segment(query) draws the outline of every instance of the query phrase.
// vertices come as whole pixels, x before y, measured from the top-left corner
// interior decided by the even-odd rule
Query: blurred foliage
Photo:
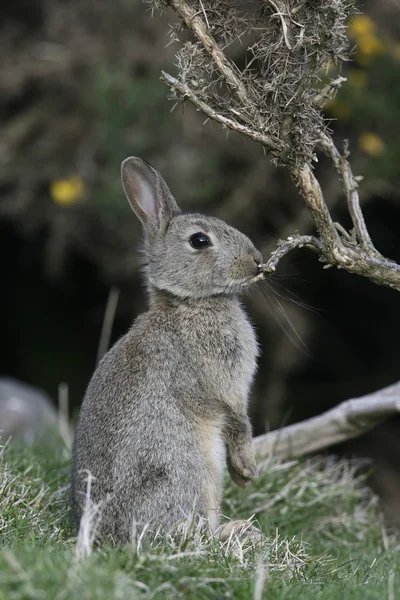
[[[156,154],[159,148],[168,143],[176,124],[173,117],[165,119],[165,89],[158,76],[152,73],[142,77],[132,77],[128,65],[120,64],[110,66],[99,64],[93,69],[92,82],[85,99],[94,116],[95,121],[96,153],[95,159],[98,166],[98,176],[90,190],[90,197],[100,211],[104,211],[106,218],[126,214],[126,199],[121,193],[120,174],[120,166],[123,159],[130,155],[147,156]]]
[[[400,123],[400,84],[399,80],[400,60],[399,44],[380,32],[372,19],[366,15],[358,15],[353,19],[348,28],[350,38],[355,44],[352,61],[345,67],[343,75],[349,80],[342,87],[336,98],[326,105],[327,115],[351,124],[351,135],[357,142],[359,148],[369,159],[365,170],[370,178],[377,178],[393,184],[398,178],[400,167],[400,138],[395,124]]]
[[[126,216],[127,206],[125,195],[121,192],[120,171],[120,164],[127,156],[134,155],[143,157],[156,163],[163,159],[168,147],[173,148],[181,114],[167,103],[167,91],[165,86],[160,80],[159,73],[151,70],[140,76],[132,76],[130,65],[122,63],[110,65],[98,64],[92,70],[92,84],[85,95],[84,103],[93,116],[95,125],[94,132],[96,150],[94,158],[97,166],[97,174],[89,189],[89,201],[105,220],[114,219],[118,220]],[[220,192],[223,185],[219,172],[221,154],[219,149],[211,149],[203,156],[198,158],[196,169],[200,182],[194,177],[187,184],[184,190],[179,190],[180,197],[185,196],[184,203],[201,204],[209,202]]]

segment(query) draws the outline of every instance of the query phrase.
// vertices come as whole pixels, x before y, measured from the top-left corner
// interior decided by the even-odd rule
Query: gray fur
[[[78,522],[82,514],[86,474],[89,470],[94,478],[91,491],[91,501],[101,505],[100,537],[119,542],[129,542],[135,524],[139,532],[146,523],[152,529],[170,530],[176,523],[195,513],[209,518],[210,527],[214,530],[218,525],[217,513],[222,494],[222,475],[225,461],[234,481],[242,486],[257,476],[251,441],[251,429],[247,414],[248,395],[256,367],[257,345],[253,329],[238,299],[239,294],[257,276],[262,257],[247,237],[218,219],[181,212],[162,178],[151,166],[137,158],[129,158],[122,164],[122,180],[128,200],[143,225],[145,234],[144,269],[150,304],[149,310],[138,317],[127,334],[114,345],[97,367],[84,398],[74,440],[72,478],[72,501]],[[189,236],[200,231],[210,236],[213,246],[199,250],[193,249],[189,243]]]

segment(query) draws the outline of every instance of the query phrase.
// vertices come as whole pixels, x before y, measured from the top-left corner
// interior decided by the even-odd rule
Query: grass
[[[224,513],[232,518],[250,518],[254,513],[266,538],[254,544],[233,539],[225,548],[196,529],[192,535],[156,541],[150,551],[132,547],[123,550],[109,547],[91,550],[77,541],[71,526],[67,503],[68,455],[60,448],[4,448],[0,457],[0,600],[49,599],[53,600],[82,599],[210,599],[275,599],[368,600],[397,599],[400,586],[400,548],[398,539],[386,532],[377,501],[365,486],[365,479],[356,463],[323,459],[280,463],[272,459],[263,466],[259,480],[246,490],[240,490],[227,481]]]

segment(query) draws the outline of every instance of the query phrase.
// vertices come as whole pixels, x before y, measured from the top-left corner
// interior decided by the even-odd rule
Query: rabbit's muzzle
[[[254,275],[246,280],[241,286],[247,286],[260,280],[264,278],[264,272],[262,267],[263,259],[261,252],[255,251],[252,257],[254,264],[255,269],[254,270]]]

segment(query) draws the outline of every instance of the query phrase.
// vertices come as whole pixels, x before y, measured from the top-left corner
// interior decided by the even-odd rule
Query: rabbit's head
[[[256,249],[248,237],[219,219],[191,213],[182,213],[162,177],[152,166],[139,158],[131,157],[122,162],[122,181],[126,196],[133,210],[142,223],[145,234],[145,263],[147,278],[150,286],[183,298],[199,298],[222,294],[229,295],[238,293],[254,281],[263,276],[261,272],[262,255]]]

